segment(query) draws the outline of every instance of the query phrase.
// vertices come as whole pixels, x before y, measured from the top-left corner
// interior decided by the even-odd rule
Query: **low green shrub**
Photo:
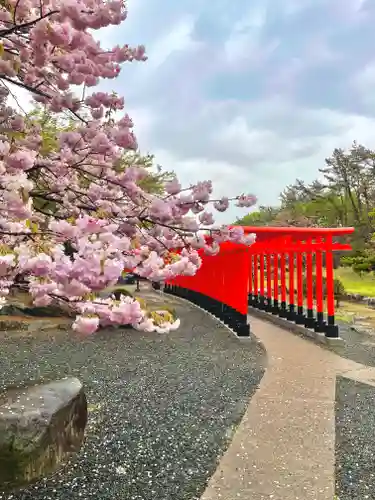
[[[334,280],[334,297],[336,301],[336,306],[339,307],[340,305],[340,300],[345,296],[346,292],[345,287],[343,283],[340,279],[336,278]],[[325,275],[322,278],[322,288],[323,296],[327,296],[327,281]],[[313,288],[314,298],[316,298],[316,277],[317,276],[313,275]],[[307,293],[307,279],[305,276],[303,283],[303,290],[305,297]]]
[[[132,297],[133,296],[131,292],[124,288],[116,288],[112,293],[114,296],[116,300],[120,300],[120,295]]]

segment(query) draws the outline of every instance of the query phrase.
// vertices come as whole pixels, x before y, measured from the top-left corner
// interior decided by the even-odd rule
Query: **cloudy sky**
[[[142,151],[154,153],[158,162],[167,169],[174,169],[184,184],[212,178],[218,195],[252,192],[257,195],[261,204],[276,204],[280,190],[297,177],[308,181],[316,177],[317,171],[334,147],[348,147],[354,139],[375,147],[375,37],[372,33],[375,20],[375,0],[147,0],[129,0],[129,19],[119,27],[104,30],[101,39],[107,47],[118,43],[145,44],[149,58],[148,62],[126,64],[118,80],[106,82],[102,87],[108,90],[115,90],[125,96],[128,112],[135,119],[137,137]],[[231,209],[222,220],[230,223],[242,210]]]

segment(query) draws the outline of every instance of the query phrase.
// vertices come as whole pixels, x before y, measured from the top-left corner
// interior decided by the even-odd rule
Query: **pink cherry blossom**
[[[215,209],[220,212],[223,212],[227,210],[229,206],[229,199],[226,197],[222,197],[218,202],[217,200],[214,204]]]
[[[99,319],[98,317],[94,317],[78,316],[72,326],[73,330],[77,331],[77,332],[85,335],[89,335],[93,333],[98,329],[99,323]]]
[[[209,212],[203,212],[199,215],[199,219],[202,224],[207,225],[212,225],[214,222],[213,214]]]
[[[11,255],[10,253],[2,256],[0,254],[0,277],[3,277],[8,275],[10,270],[14,267],[15,263],[15,255]]]
[[[164,184],[161,194],[150,193],[144,187],[154,174],[137,163],[138,145],[132,120],[126,111],[127,102],[124,97],[97,89],[101,80],[117,78],[124,62],[143,62],[147,59],[144,46],[117,45],[111,50],[103,49],[94,32],[105,27],[118,25],[127,19],[126,4],[121,0],[10,0],[0,6],[0,37],[3,48],[0,63],[0,117],[2,125],[0,133],[0,297],[5,297],[13,287],[26,286],[36,306],[63,303],[77,314],[72,329],[88,336],[102,326],[121,326],[127,324],[146,331],[163,333],[179,327],[179,319],[157,325],[132,297],[99,297],[102,291],[116,284],[124,269],[131,269],[147,279],[162,282],[180,275],[194,276],[202,262],[197,250],[213,255],[220,251],[220,243],[227,241],[250,245],[255,239],[237,228],[214,227],[214,217],[207,206],[224,213],[232,200],[238,207],[251,207],[257,202],[253,194],[214,200],[214,188],[210,180],[200,181],[186,188],[175,178]],[[8,84],[23,88],[60,123],[70,123],[54,139],[55,148],[46,149],[41,123],[8,106]],[[77,91],[77,84],[85,87],[84,96]],[[20,276],[27,279],[20,285]]]

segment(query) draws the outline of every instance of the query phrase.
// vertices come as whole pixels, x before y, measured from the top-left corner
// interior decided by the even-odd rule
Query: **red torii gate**
[[[333,251],[344,251],[351,250],[351,245],[335,242],[336,238],[352,234],[355,228],[248,227],[244,227],[245,234],[256,233],[256,241],[251,247],[227,242],[221,244],[218,256],[209,256],[201,253],[202,265],[194,277],[179,277],[166,283],[166,291],[183,297],[196,303],[219,317],[235,330],[239,336],[249,336],[249,329],[247,319],[248,306],[264,310],[319,332],[324,332],[326,337],[339,337],[338,329],[335,323],[335,299],[333,261]]]
[[[220,252],[214,256],[204,254],[202,250],[198,251],[202,260],[202,265],[194,276],[180,276],[166,283],[165,291],[181,296],[208,310],[231,326],[239,335],[248,336],[249,330],[247,323],[249,278],[250,266],[250,247],[229,242],[225,242],[220,245]]]

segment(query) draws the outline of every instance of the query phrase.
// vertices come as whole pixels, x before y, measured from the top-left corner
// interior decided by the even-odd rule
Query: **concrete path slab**
[[[346,359],[273,325],[251,317],[252,330],[265,347],[268,355],[268,367],[257,392],[250,402],[249,406],[229,448],[222,458],[203,495],[201,500],[261,500],[265,499],[282,500],[332,500],[334,496],[334,456],[335,426],[334,409],[336,374],[357,375],[363,381],[374,376],[373,370],[365,372],[362,365]]]

